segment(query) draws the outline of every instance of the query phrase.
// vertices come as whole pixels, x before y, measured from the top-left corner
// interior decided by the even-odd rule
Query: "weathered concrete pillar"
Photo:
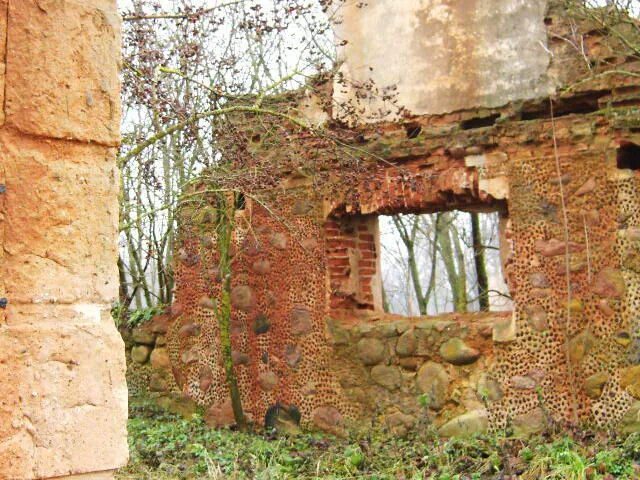
[[[0,296],[9,300],[5,309],[0,309],[0,479],[66,478],[101,479],[113,477],[110,472],[127,462],[126,429],[127,402],[123,345],[108,312],[118,290],[116,259],[118,173],[115,162],[120,120],[118,67],[120,34],[115,0],[0,0],[0,167],[0,255]]]

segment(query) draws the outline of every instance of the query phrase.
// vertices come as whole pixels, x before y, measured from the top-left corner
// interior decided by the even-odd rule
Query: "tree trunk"
[[[382,298],[383,308],[384,312],[389,313],[390,311],[390,307],[384,284],[381,287]]]
[[[479,216],[477,212],[470,212],[472,231],[472,237],[474,256],[474,261],[478,287],[478,294],[479,306],[481,311],[487,311],[490,309],[489,298],[489,286],[488,277],[486,269],[486,262],[484,248],[482,242],[482,233],[480,227]]]
[[[450,230],[452,239],[452,243],[454,247],[455,257],[457,265],[456,290],[457,288],[458,302],[456,311],[465,312],[468,310],[467,288],[467,282],[466,265],[464,253],[464,249],[462,245],[460,233],[454,222],[458,217],[454,213],[454,217],[450,224]]]
[[[235,211],[233,207],[233,202],[229,202],[222,193],[218,198],[218,210],[217,245],[219,256],[219,268],[222,281],[222,291],[216,311],[219,323],[221,351],[235,420],[239,430],[244,431],[248,428],[243,410],[240,391],[234,369],[230,328],[231,320],[231,246],[233,234]]]
[[[442,214],[437,212],[433,225],[433,236],[431,245],[432,249],[431,254],[431,268],[430,275],[427,287],[427,290],[424,295],[425,311],[428,311],[428,304],[432,295],[435,291],[436,275],[436,268],[438,249],[438,237],[440,233],[440,223]],[[434,301],[434,305],[437,305],[437,297]]]
[[[427,307],[421,282],[420,275],[416,259],[415,246],[415,242],[418,229],[418,217],[413,215],[410,233],[407,229],[402,218],[396,215],[392,217],[395,226],[399,233],[407,251],[407,258],[410,275],[420,315],[427,315]]]
[[[450,224],[452,220],[449,214],[443,214],[440,229],[438,236],[438,241],[441,255],[445,268],[452,293],[454,309],[457,312],[466,312],[467,308],[466,301],[466,291],[462,291],[462,287],[466,285],[466,281],[462,282],[456,266],[451,235],[451,226]]]

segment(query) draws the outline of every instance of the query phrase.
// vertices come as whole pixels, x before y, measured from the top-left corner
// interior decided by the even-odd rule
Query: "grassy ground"
[[[640,435],[633,435],[625,439],[600,438],[584,434],[579,441],[564,435],[545,435],[525,442],[496,435],[464,440],[449,440],[438,438],[429,427],[419,434],[403,439],[392,438],[383,433],[369,434],[346,439],[308,434],[291,437],[277,437],[267,434],[246,434],[208,429],[199,415],[188,421],[160,411],[146,402],[133,402],[129,426],[130,464],[118,473],[118,479],[374,479],[382,480],[421,479],[445,480],[464,479],[564,479],[572,480],[640,478]]]

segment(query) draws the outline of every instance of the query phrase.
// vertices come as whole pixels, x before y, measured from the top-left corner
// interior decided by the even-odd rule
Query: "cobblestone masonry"
[[[252,226],[236,232],[233,284],[233,348],[246,411],[259,424],[274,405],[293,405],[300,411],[303,425],[337,432],[352,421],[375,420],[400,433],[426,420],[435,422],[446,436],[507,427],[524,434],[541,429],[549,419],[581,421],[628,431],[637,429],[640,396],[638,358],[638,254],[640,234],[639,173],[617,163],[640,142],[638,123],[640,88],[632,78],[605,74],[557,95],[553,120],[548,97],[512,102],[497,108],[474,108],[445,114],[418,116],[354,129],[351,144],[385,159],[358,183],[340,189],[349,172],[329,170],[336,187],[326,196],[313,187],[314,175],[326,175],[326,170],[303,179],[283,170],[281,189],[258,193],[271,211],[249,200],[242,214]],[[505,216],[502,227],[503,268],[515,303],[513,314],[448,315],[436,318],[400,319],[380,312],[377,291],[379,285],[375,214],[429,212],[454,208],[500,209]],[[178,289],[167,340],[170,362],[182,391],[219,418],[232,422],[219,350],[217,324],[208,304],[217,295],[215,239],[205,214],[190,211],[189,218],[202,218],[196,227],[185,221],[181,254],[176,265]],[[552,34],[548,47],[554,54],[545,76],[565,85],[581,79],[582,59]],[[263,152],[270,161],[287,161],[303,151],[290,139],[280,150]],[[335,152],[302,135],[298,142],[318,157],[331,159]],[[593,34],[588,38],[592,60],[616,56]],[[564,35],[561,13],[551,8],[545,20],[549,33]],[[624,68],[639,69],[628,61]]]

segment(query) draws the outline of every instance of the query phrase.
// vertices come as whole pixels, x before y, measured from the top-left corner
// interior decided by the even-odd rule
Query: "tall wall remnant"
[[[237,213],[231,298],[233,355],[246,411],[259,424],[273,408],[300,412],[302,424],[338,432],[350,420],[374,419],[401,433],[429,417],[447,435],[508,428],[524,434],[544,428],[549,421],[580,421],[627,431],[639,429],[640,391],[638,304],[640,233],[639,126],[640,88],[633,77],[606,72],[612,64],[637,73],[640,67],[621,45],[608,45],[598,30],[587,27],[585,57],[565,42],[572,21],[552,2],[407,1],[401,18],[427,26],[423,30],[406,27],[412,38],[405,49],[374,48],[382,43],[392,46],[393,19],[381,26],[381,35],[368,35],[367,19],[380,18],[380,3],[359,9],[340,28],[352,32],[343,69],[353,78],[371,64],[374,78],[405,75],[397,93],[403,116],[384,110],[369,101],[368,89],[353,97],[339,77],[318,104],[328,106],[327,116],[343,118],[376,110],[377,124],[369,117],[353,128],[329,121],[321,137],[284,122],[239,118],[238,128],[246,131],[246,170],[266,180],[248,192],[245,208]],[[514,312],[399,318],[380,310],[377,214],[444,212],[451,209],[498,210],[503,214],[503,268],[514,302]],[[182,248],[177,259],[177,292],[167,339],[171,367],[180,389],[207,408],[213,424],[232,423],[214,307],[221,288],[217,265],[215,200],[207,195],[208,178],[204,175],[183,212]],[[477,41],[486,51],[458,49],[458,42],[470,43],[462,25],[487,36]],[[296,116],[306,96],[281,98],[279,107]],[[436,56],[430,33],[443,26],[441,53]],[[497,30],[482,9],[502,7]],[[433,59],[434,71],[425,77],[411,68],[426,69],[422,57]],[[495,71],[490,71],[493,57],[510,58]],[[379,73],[388,57],[396,59],[387,71]],[[457,66],[458,53],[469,62]],[[417,399],[426,396],[426,408]]]
[[[335,28],[337,40],[346,42],[340,48],[341,63],[336,80],[334,97],[337,102],[351,101],[363,108],[353,120],[359,123],[398,117],[381,95],[363,97],[358,86],[369,83],[381,90],[396,86],[398,105],[413,114],[438,114],[476,107],[499,107],[510,101],[547,95],[553,92],[553,79],[548,76],[550,58],[543,49],[547,42],[547,31],[544,21],[548,0],[406,0],[382,0],[363,6],[362,2],[346,1],[344,8],[339,9]]]
[[[123,346],[110,315],[110,304],[117,295],[116,242],[119,180],[115,159],[120,124],[118,61],[120,54],[120,29],[115,0],[0,0],[0,184],[0,296],[8,302],[0,308],[0,479],[66,478],[109,479],[112,471],[127,462],[126,430],[127,400]]]

